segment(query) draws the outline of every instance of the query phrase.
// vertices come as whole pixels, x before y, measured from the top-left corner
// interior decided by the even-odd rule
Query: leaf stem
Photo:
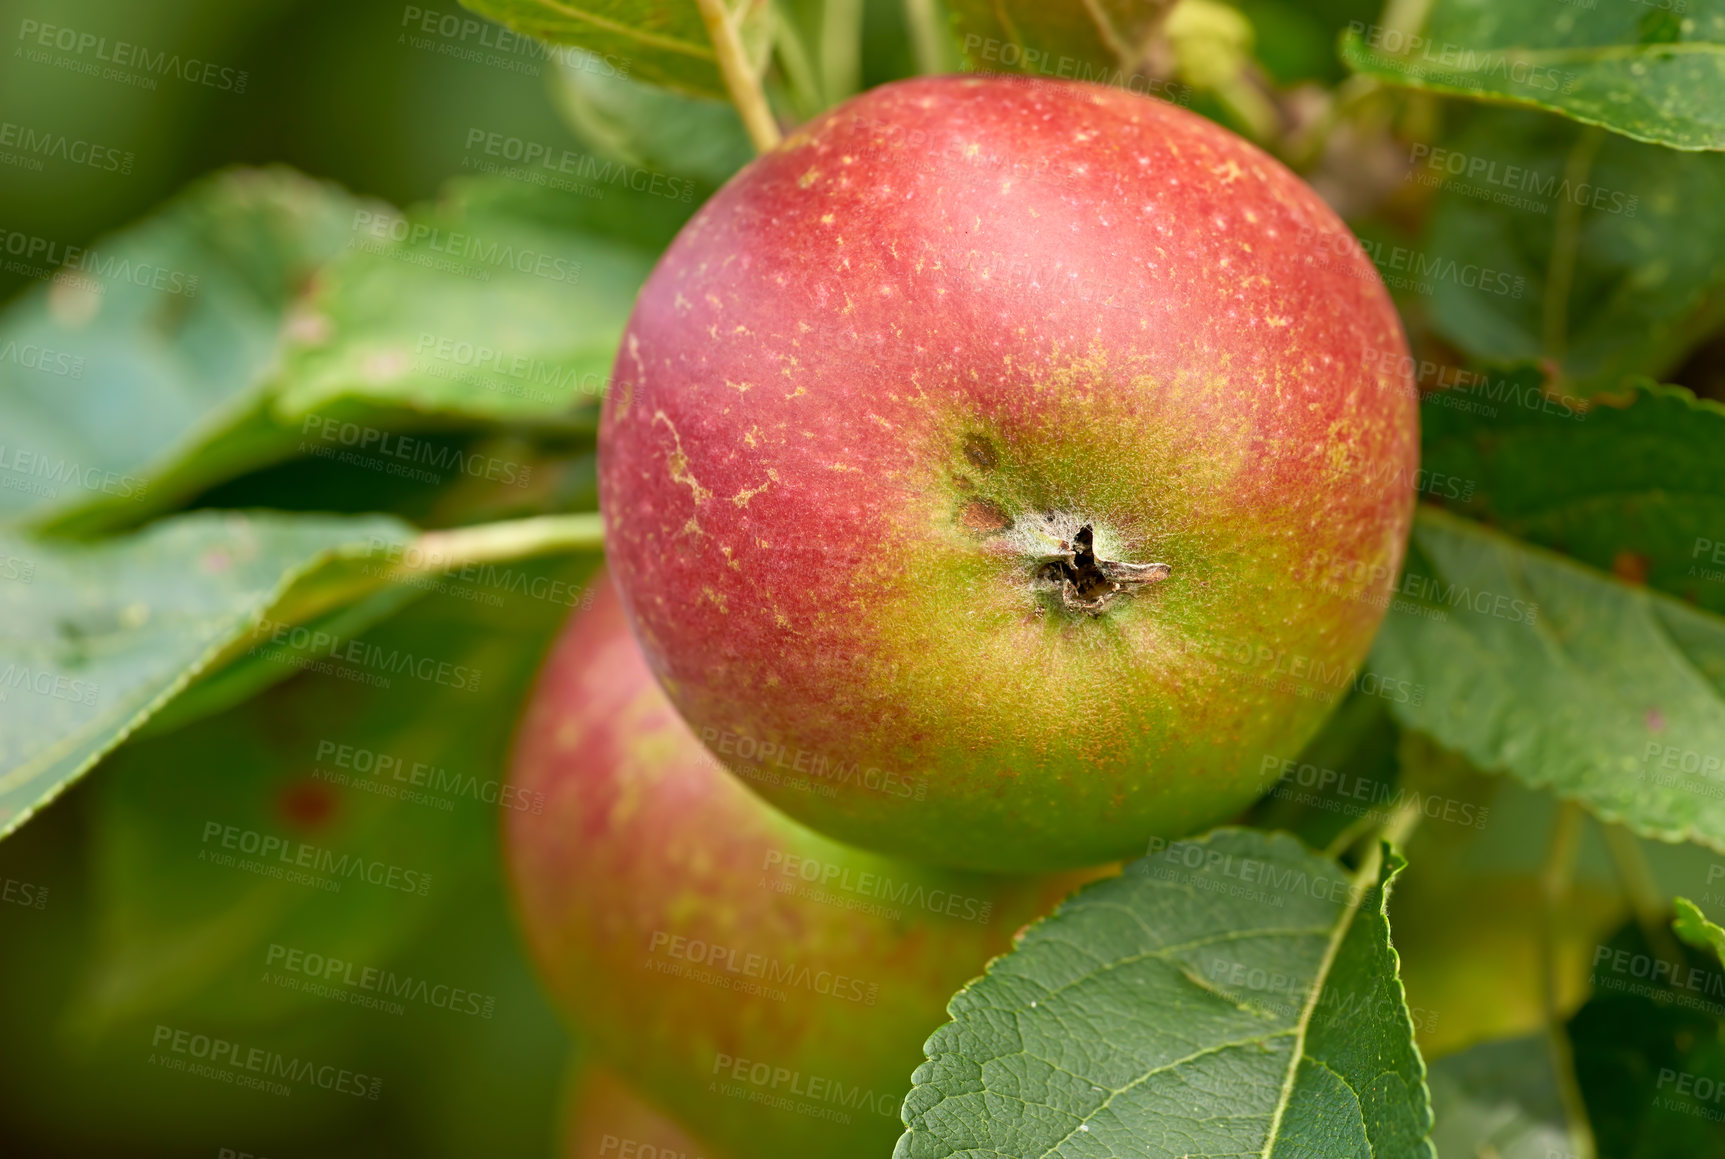
[[[1671,907],[1658,885],[1635,836],[1621,825],[1606,824],[1601,827],[1612,862],[1641,932],[1655,955],[1673,963],[1681,963],[1685,958],[1669,926]]]
[[[830,105],[844,100],[857,92],[861,83],[861,47],[864,13],[863,0],[826,0],[822,8],[820,39],[820,55],[826,102]]]
[[[696,0],[713,46],[720,71],[732,100],[758,153],[764,153],[776,147],[782,139],[781,132],[768,104],[757,72],[749,63],[734,21],[723,0]]]
[[[1555,218],[1551,253],[1546,274],[1541,323],[1541,349],[1546,358],[1561,365],[1567,342],[1567,309],[1577,256],[1583,199],[1571,196],[1560,199]],[[1565,188],[1575,190],[1585,183],[1603,137],[1602,130],[1590,126],[1583,130],[1570,151],[1565,166]]]
[[[937,75],[948,71],[950,55],[937,8],[938,0],[904,0],[905,14],[918,73],[922,75]]]
[[[1559,912],[1569,893],[1572,869],[1586,815],[1575,801],[1562,802],[1541,873],[1542,898],[1539,955],[1542,982],[1541,989],[1548,1044],[1570,1135],[1570,1150],[1575,1159],[1595,1159],[1596,1147],[1584,1101],[1574,1069],[1573,1050],[1561,1017],[1557,952]]]
[[[1313,984],[1300,1013],[1291,1057],[1295,1062],[1288,1070],[1266,1134],[1261,1159],[1269,1159],[1280,1137],[1283,1118],[1291,1100],[1311,1020],[1319,1002],[1320,992],[1336,960],[1342,945],[1371,888],[1381,876],[1386,842],[1393,848],[1399,845],[1419,822],[1421,810],[1404,801],[1391,815],[1352,876],[1345,912],[1331,936],[1315,973]],[[1590,1154],[1579,1159],[1594,1159]]]
[[[823,107],[822,94],[807,50],[796,25],[780,5],[775,5],[773,12],[774,27],[773,38],[774,49],[794,107],[801,116],[812,116]]]
[[[603,522],[598,512],[541,516],[453,529],[424,532],[414,540],[401,559],[384,574],[391,581],[470,564],[529,558],[554,554],[599,551],[603,549]]]

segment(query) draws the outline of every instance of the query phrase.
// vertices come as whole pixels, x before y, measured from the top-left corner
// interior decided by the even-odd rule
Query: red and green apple
[[[1399,321],[1375,269],[1345,226],[1293,173],[1245,141],[1184,109],[1116,89],[1064,82],[950,76],[877,87],[813,120],[739,173],[685,227],[644,286],[622,341],[600,431],[600,481],[609,563],[654,674],[709,747],[772,803],[823,833],[867,848],[957,867],[1019,872],[1096,863],[1226,818],[1257,795],[1265,757],[1294,757],[1366,655],[1410,529],[1418,410]]]

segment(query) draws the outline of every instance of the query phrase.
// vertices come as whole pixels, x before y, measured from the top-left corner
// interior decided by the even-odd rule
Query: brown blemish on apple
[[[998,533],[1012,526],[1013,521],[1002,509],[987,500],[977,499],[966,504],[960,514],[960,520],[969,529],[980,534],[987,535]]]
[[[966,437],[963,443],[963,453],[968,460],[979,469],[985,471],[993,470],[998,464],[998,454],[992,443],[986,438],[980,435],[973,434]]]

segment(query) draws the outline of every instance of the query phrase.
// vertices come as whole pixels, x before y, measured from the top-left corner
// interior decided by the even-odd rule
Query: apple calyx
[[[1016,553],[1032,566],[1032,589],[1069,613],[1099,617],[1120,597],[1134,594],[1142,588],[1167,578],[1173,569],[1166,563],[1137,563],[1107,559],[1096,553],[1093,522],[1069,512],[1049,511],[1019,519],[1003,530],[1002,547]]]

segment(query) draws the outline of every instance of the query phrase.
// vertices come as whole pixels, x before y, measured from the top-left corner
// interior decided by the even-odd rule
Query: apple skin
[[[599,479],[609,564],[655,674],[701,736],[766,798],[814,828],[853,844],[940,864],[1015,872],[1096,863],[1224,819],[1258,795],[1267,758],[1296,756],[1366,653],[1406,546],[1417,465],[1417,403],[1399,320],[1375,270],[1342,222],[1293,174],[1243,140],[1185,110],[1112,88],[1011,78],[938,77],[877,87],[812,121],[735,176],[685,227],[644,286],[624,336],[601,418]],[[1060,539],[1088,525],[1097,558],[1169,568],[1096,613],[1067,606],[1046,576]]]
[[[1048,911],[1096,872],[1017,878],[968,874],[907,864],[837,844],[777,812],[728,774],[692,734],[651,676],[611,584],[600,578],[592,605],[574,618],[549,655],[518,731],[510,776],[519,800],[544,800],[541,812],[511,810],[505,820],[505,851],[518,915],[540,974],[582,1038],[608,1066],[711,1143],[738,1155],[878,1156],[888,1154],[902,1131],[898,1113],[928,1036],[943,1023],[948,999],[1010,945],[1014,932]],[[803,1112],[758,1100],[785,1097]]]

